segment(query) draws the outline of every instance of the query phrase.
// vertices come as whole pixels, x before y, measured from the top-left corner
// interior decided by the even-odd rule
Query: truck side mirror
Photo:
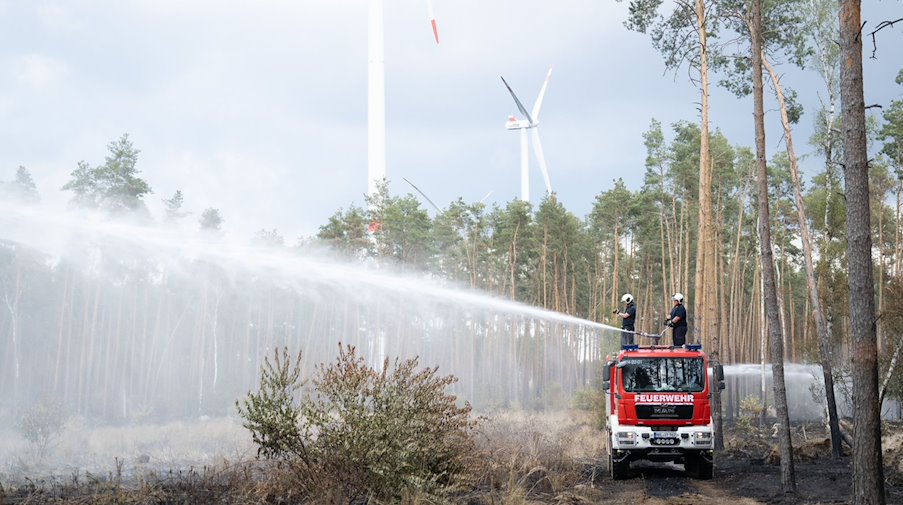
[[[606,364],[603,369],[603,382],[607,383],[610,381],[611,369],[610,364]]]
[[[722,381],[718,383],[718,386],[719,390],[724,390],[726,387],[725,383]]]
[[[715,377],[717,381],[724,381],[724,370],[722,365],[720,364],[719,364],[715,366]]]

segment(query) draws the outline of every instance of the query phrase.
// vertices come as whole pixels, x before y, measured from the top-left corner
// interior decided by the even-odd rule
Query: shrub
[[[605,427],[606,420],[605,393],[601,389],[591,388],[577,390],[572,398],[571,403],[572,408],[588,412],[592,415],[594,422],[600,429]]]
[[[49,446],[63,431],[68,421],[68,413],[61,402],[50,399],[44,399],[33,406],[25,412],[16,424],[16,428],[36,450],[39,457],[43,458]]]
[[[277,353],[273,364],[268,359],[262,371],[260,392],[250,394],[238,408],[260,449],[259,454],[267,458],[288,459],[298,471],[299,484],[312,492],[338,489],[350,502],[364,496],[387,500],[398,500],[407,493],[435,493],[464,474],[468,458],[475,452],[472,434],[477,422],[470,419],[470,405],[458,407],[454,396],[445,393],[446,388],[457,381],[453,376],[438,377],[436,368],[418,369],[418,359],[384,361],[381,372],[370,368],[351,346],[341,347],[336,363],[318,365],[310,388],[297,401],[292,397],[305,385],[300,376],[300,352],[293,366],[286,350]]]
[[[249,393],[242,404],[235,402],[239,413],[245,420],[243,426],[251,432],[253,441],[258,447],[258,457],[273,458],[291,458],[304,456],[305,451],[299,424],[299,410],[295,400],[297,393],[306,383],[300,379],[300,368],[301,352],[293,363],[287,349],[276,349],[273,362],[267,357],[261,369],[260,385],[257,393]]]
[[[761,417],[765,408],[759,398],[753,395],[749,395],[740,401],[740,415],[738,421],[738,426],[748,433],[756,433],[760,427],[761,421]]]

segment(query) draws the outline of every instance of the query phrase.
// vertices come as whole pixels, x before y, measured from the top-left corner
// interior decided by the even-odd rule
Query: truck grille
[[[637,419],[665,419],[688,420],[693,418],[693,411],[694,407],[691,405],[636,405]]]

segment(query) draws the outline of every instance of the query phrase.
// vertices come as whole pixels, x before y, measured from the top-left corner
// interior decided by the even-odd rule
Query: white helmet
[[[621,301],[625,303],[629,303],[633,302],[634,298],[632,294],[628,293],[627,293],[622,296]]]
[[[675,293],[671,299],[680,303],[683,303],[684,299],[684,295],[680,293]]]

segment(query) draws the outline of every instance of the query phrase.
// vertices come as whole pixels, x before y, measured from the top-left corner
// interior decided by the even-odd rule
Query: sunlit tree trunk
[[[672,253],[670,231],[668,231],[666,240],[666,222],[664,198],[665,193],[664,178],[664,166],[659,164],[659,172],[660,194],[661,198],[659,210],[660,238],[661,261],[662,289],[664,298],[672,288],[668,281],[668,264],[673,274],[673,267],[674,257]],[[667,305],[667,297],[664,301]],[[652,299],[646,302],[650,303]]]
[[[695,0],[696,13],[696,29],[699,40],[700,56],[699,69],[701,101],[699,179],[696,265],[692,316],[695,320],[695,340],[699,342],[708,333],[709,301],[707,297],[710,292],[706,284],[706,276],[709,272],[707,262],[711,260],[710,241],[712,210],[712,202],[711,197],[712,181],[709,139],[709,99],[707,30],[704,0]],[[712,358],[717,361],[717,355]]]
[[[898,177],[895,189],[895,194],[896,198],[894,226],[894,261],[893,276],[900,277],[901,253],[900,228],[901,210],[901,192],[903,192],[903,180]]]
[[[679,232],[681,231],[678,221],[678,217],[676,199],[672,193],[671,204],[670,225],[665,231],[669,233],[668,238],[670,249],[670,258],[671,266],[670,271],[669,286],[665,294],[668,298],[665,305],[668,306],[669,295],[675,291],[677,283],[681,281],[682,262],[681,261],[681,245],[680,240],[682,236]],[[668,229],[675,230],[669,232]]]
[[[740,331],[741,326],[741,321],[739,320],[743,299],[741,287],[743,283],[740,266],[740,246],[742,234],[742,226],[744,218],[745,204],[745,192],[741,192],[739,196],[737,221],[736,238],[733,254],[731,259],[730,308],[731,313],[730,318],[730,323],[727,330],[740,339],[742,334]],[[737,363],[739,359],[743,359],[738,356],[738,348],[742,342],[732,342],[727,345],[728,353],[728,362]]]

